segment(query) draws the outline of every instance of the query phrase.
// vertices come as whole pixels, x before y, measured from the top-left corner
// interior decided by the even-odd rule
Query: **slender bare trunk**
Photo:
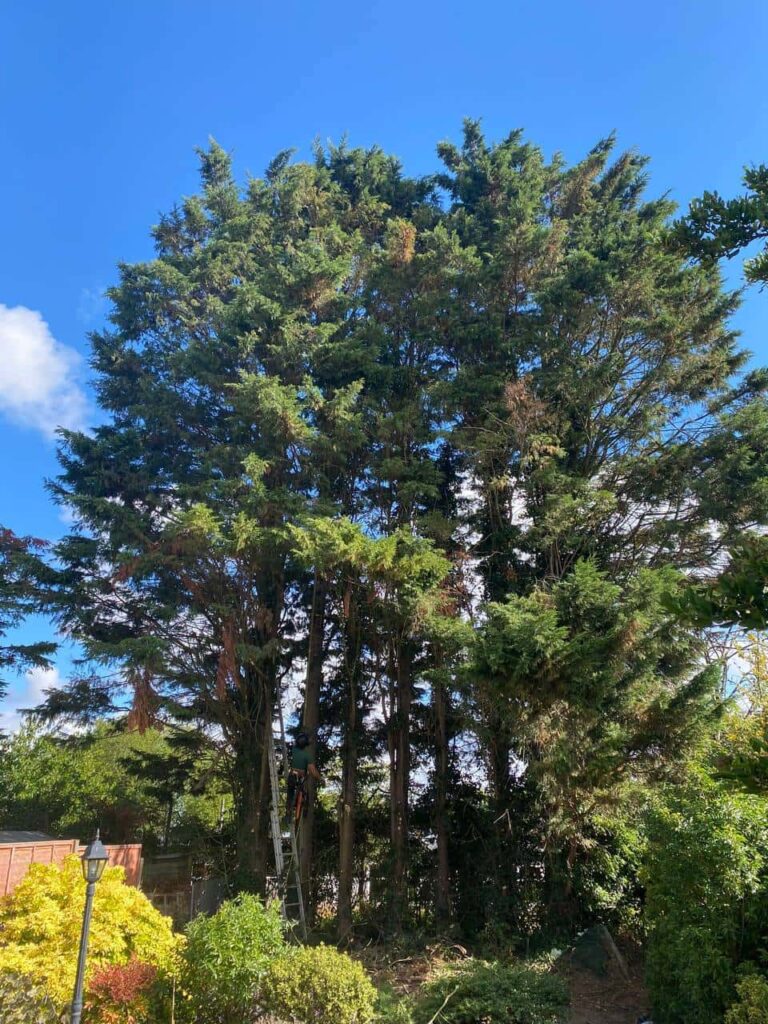
[[[434,684],[433,695],[435,718],[435,822],[437,842],[437,868],[436,917],[439,925],[448,925],[451,916],[450,895],[450,878],[448,844],[447,799],[448,773],[447,696],[443,683],[436,679]]]
[[[390,893],[389,924],[394,934],[402,931],[404,917],[407,907],[408,834],[408,806],[410,771],[410,720],[413,695],[412,658],[408,643],[404,641],[399,646],[395,660],[395,717],[390,726],[392,737],[390,748],[392,757],[391,772],[391,827],[392,863]]]
[[[338,908],[338,941],[343,944],[349,940],[352,928],[352,893],[354,874],[355,815],[357,790],[357,698],[355,683],[350,687],[343,756],[342,781],[339,811],[339,885]]]
[[[350,585],[344,597],[344,606],[346,610],[346,631],[345,674],[347,683],[346,710],[342,757],[342,782],[339,806],[339,883],[337,929],[339,943],[349,942],[352,930],[352,893],[354,876],[355,818],[357,795],[359,712],[359,682],[361,641],[358,614]]]
[[[320,695],[323,676],[323,648],[325,617],[326,591],[325,581],[315,572],[310,614],[307,669],[302,726],[312,739],[313,748],[316,752],[316,739],[319,720]],[[315,782],[310,777],[308,781],[309,797],[307,811],[301,830],[300,851],[300,867],[302,882],[302,890],[309,904],[312,898],[312,888],[310,884],[312,870],[315,816]],[[310,905],[306,907],[311,917],[314,908]]]

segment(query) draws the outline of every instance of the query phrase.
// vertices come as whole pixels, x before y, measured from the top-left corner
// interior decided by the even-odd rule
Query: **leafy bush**
[[[375,1011],[375,1024],[413,1024],[413,1018],[410,1000],[400,997],[387,985],[382,985],[378,990]]]
[[[728,796],[704,777],[695,788],[680,790],[654,809],[649,824],[649,844],[644,875],[646,883],[647,977],[654,1008],[654,1019],[664,1024],[720,1024],[735,995],[738,964],[756,959],[768,929],[768,830],[765,801],[759,798]]]
[[[37,985],[27,976],[3,971],[0,975],[0,1020],[5,1024],[61,1024],[62,1016],[51,999],[41,987]]]
[[[62,866],[34,864],[12,894],[0,906],[0,970],[29,976],[43,987],[58,1007],[71,1001],[74,984],[85,895],[80,859],[73,855]],[[107,867],[96,889],[90,934],[88,963],[91,972],[102,966],[125,963],[135,959],[152,965],[162,972],[171,971],[179,941],[173,934],[169,919],[160,914],[140,891],[125,884],[123,868]]]
[[[134,960],[127,964],[117,964],[97,969],[90,981],[86,1005],[85,1020],[94,1024],[144,1024],[149,1019],[152,988],[157,976],[157,970],[151,965]]]
[[[426,1024],[433,1019],[439,1019],[442,1024],[477,1024],[480,1020],[486,1024],[558,1024],[565,1019],[564,1013],[568,1004],[567,993],[563,982],[557,977],[521,964],[507,964],[473,960],[455,966],[425,986],[414,1007],[414,1024]]]
[[[285,951],[282,920],[277,902],[266,906],[254,895],[242,894],[235,899],[224,903],[216,914],[210,917],[200,916],[190,923],[187,930],[187,944],[183,955],[182,984],[186,999],[195,1021],[201,1024],[216,1024],[221,1021],[231,1024],[250,1021],[263,976],[270,961]]]
[[[762,976],[750,975],[743,979],[737,986],[738,1001],[726,1012],[725,1024],[768,1024],[768,979]]]
[[[322,945],[315,947],[296,947],[271,963],[265,976],[262,994],[263,1005],[270,1011],[290,1019],[294,1017],[306,1024],[366,1024],[373,1020],[377,993],[362,966],[347,955],[331,947]]]

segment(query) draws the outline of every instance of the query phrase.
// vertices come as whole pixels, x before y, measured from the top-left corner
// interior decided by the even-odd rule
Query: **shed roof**
[[[0,844],[12,844],[35,843],[47,841],[55,841],[53,837],[38,831],[16,830],[0,830]]]

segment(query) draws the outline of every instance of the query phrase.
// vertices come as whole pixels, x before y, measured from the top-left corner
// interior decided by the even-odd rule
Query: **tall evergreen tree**
[[[509,656],[475,661],[476,708],[480,713],[497,813],[511,805],[520,763],[527,765],[545,836],[571,801],[580,802],[576,765],[619,728],[619,701],[637,686],[649,701],[652,689],[642,673],[610,683],[597,716],[584,704],[577,674],[569,683],[551,648],[561,627],[546,595],[582,588],[596,634],[609,609],[599,610],[608,587],[620,587],[611,601],[626,603],[640,572],[661,572],[661,578],[643,577],[648,594],[658,591],[670,567],[705,573],[718,551],[736,542],[744,528],[766,517],[762,493],[765,471],[763,380],[756,374],[731,383],[744,361],[726,321],[737,298],[722,291],[716,270],[687,266],[662,243],[671,206],[666,200],[644,201],[645,160],[627,153],[610,163],[613,140],[602,142],[579,164],[567,169],[558,158],[551,165],[516,132],[498,145],[488,145],[476,123],[466,125],[463,147],[441,146],[448,172],[440,178],[452,201],[448,222],[474,258],[476,267],[458,284],[463,313],[452,336],[456,365],[453,431],[467,470],[465,490],[474,531],[471,548],[487,600],[496,644],[512,643]],[[669,675],[660,653],[654,676],[658,700],[669,710],[667,754],[680,731],[673,709],[696,720],[704,683],[695,672],[695,647],[676,640],[677,649],[691,656]],[[494,610],[506,598],[534,602],[544,618],[525,613],[523,632],[533,648],[525,657],[513,638],[518,627]],[[507,706],[498,699],[507,671],[520,690]],[[540,713],[541,735],[531,743],[529,715]],[[561,770],[567,780],[555,806],[549,801]],[[593,795],[609,781],[597,772],[589,784]],[[644,701],[631,704],[642,723]],[[619,643],[609,658],[622,657]]]
[[[325,344],[347,310],[343,284],[351,274],[354,240],[339,224],[340,195],[317,167],[289,166],[287,153],[276,158],[263,181],[251,181],[244,197],[238,194],[225,153],[215,145],[201,155],[203,192],[166,216],[155,231],[157,258],[151,263],[121,267],[121,283],[111,291],[113,327],[93,338],[98,399],[110,418],[92,435],[66,434],[57,498],[74,506],[88,532],[66,540],[57,551],[65,566],[65,603],[60,616],[95,660],[150,674],[153,701],[163,713],[221,731],[233,761],[237,842],[241,884],[263,888],[267,868],[265,740],[286,664],[286,643],[302,607],[285,525],[313,503],[317,486],[312,460],[317,418],[336,397],[321,395],[308,378],[311,348]]]

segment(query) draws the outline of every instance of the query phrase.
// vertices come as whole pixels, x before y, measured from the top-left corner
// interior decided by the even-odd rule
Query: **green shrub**
[[[647,978],[654,1007],[654,1019],[662,1024],[721,1024],[727,1007],[734,1001],[739,963],[756,960],[768,929],[768,830],[765,801],[759,798],[727,795],[706,779],[699,779],[697,787],[678,791],[654,809],[649,822],[649,842],[644,876],[646,884]]]
[[[0,1021],[4,1024],[60,1024],[64,1018],[44,989],[37,985],[29,978],[19,974],[4,972],[0,975]]]
[[[756,975],[750,975],[743,979],[737,986],[738,1001],[731,1006],[725,1017],[725,1024],[768,1024],[768,978]]]
[[[331,947],[322,945],[315,947],[296,947],[271,963],[265,977],[262,992],[263,1004],[267,1010],[289,1019],[294,1018],[305,1024],[367,1024],[374,1019],[376,992],[362,966],[347,955]]]
[[[414,1009],[414,1024],[426,1024],[434,1018],[444,1024],[531,1024],[558,1024],[563,1021],[568,1002],[566,989],[562,981],[553,975],[518,964],[506,964],[473,960],[455,966],[424,987]]]
[[[254,895],[242,894],[235,899],[224,903],[216,914],[210,917],[200,916],[190,923],[187,930],[187,944],[183,955],[182,982],[185,1000],[196,1024],[244,1024],[252,1019],[256,1000],[264,974],[270,961],[285,951],[282,921],[278,904],[265,905]]]
[[[378,989],[374,1016],[375,1024],[413,1024],[413,1018],[410,1000],[404,997],[400,997],[387,985],[383,985]]]
[[[75,978],[86,887],[79,858],[73,855],[67,858],[62,867],[51,864],[33,864],[12,894],[0,904],[0,970],[28,976],[42,986],[58,1007],[71,1001]],[[135,959],[151,965],[161,972],[172,971],[180,939],[173,934],[170,920],[159,913],[139,890],[125,884],[123,868],[107,867],[96,889],[89,943],[87,983],[95,970],[110,964],[123,964]]]

